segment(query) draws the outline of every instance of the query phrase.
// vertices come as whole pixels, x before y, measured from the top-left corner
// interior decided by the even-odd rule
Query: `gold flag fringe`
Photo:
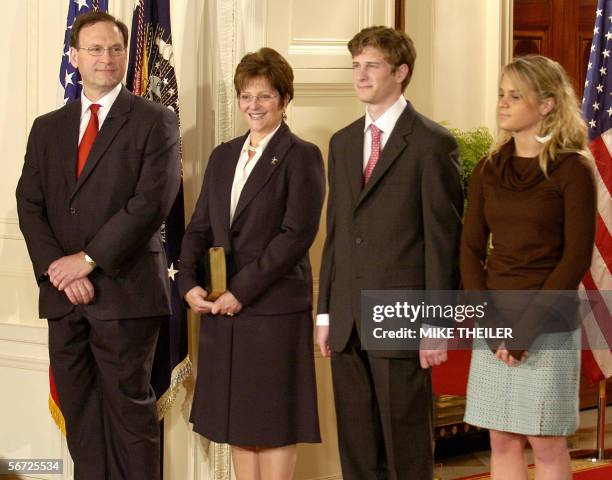
[[[50,414],[53,420],[58,428],[65,437],[66,431],[65,420],[61,411],[59,407],[55,402],[51,394],[49,394],[48,399],[48,406]]]
[[[173,405],[177,395],[178,389],[186,379],[190,378],[192,374],[193,366],[188,355],[174,368],[171,374],[171,379],[169,387],[160,397],[156,402],[158,419],[160,422]],[[49,393],[48,402],[48,406],[50,414],[54,422],[63,435],[66,436],[66,431],[65,420],[60,408],[55,402]]]
[[[191,377],[193,366],[189,356],[187,356],[172,370],[170,384],[168,388],[160,397],[157,401],[157,406],[158,420],[162,421],[165,415],[171,408],[175,401],[179,387],[183,384],[185,380]]]

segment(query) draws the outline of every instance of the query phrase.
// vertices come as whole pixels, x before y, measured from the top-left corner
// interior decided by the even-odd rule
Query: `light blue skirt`
[[[541,334],[530,347],[528,359],[511,368],[496,358],[483,340],[475,340],[468,381],[466,410],[464,420],[468,424],[489,429],[526,435],[568,436],[578,429],[581,331],[575,331]]]

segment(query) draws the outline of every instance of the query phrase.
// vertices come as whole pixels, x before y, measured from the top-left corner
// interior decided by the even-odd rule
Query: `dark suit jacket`
[[[16,191],[19,219],[40,289],[39,310],[41,318],[56,318],[67,314],[74,308],[65,295],[52,285],[45,273],[52,262],[61,257],[84,249],[99,265],[89,276],[95,288],[95,300],[84,308],[97,319],[115,319],[166,315],[170,313],[169,284],[165,255],[159,228],[174,202],[180,183],[179,132],[176,115],[167,108],[131,94],[123,88],[111,108],[95,141],[84,169],[77,181],[76,170],[81,101],[75,101],[36,119],[31,129],[22,174]]]
[[[408,103],[390,136],[367,185],[362,188],[363,151],[365,116],[338,132],[331,138],[328,163],[329,189],[327,220],[327,233],[322,258],[318,313],[330,313],[330,348],[334,351],[343,351],[355,324],[360,331],[360,296],[363,289],[383,289],[450,290],[458,287],[458,256],[463,199],[460,181],[459,153],[456,142],[448,131],[420,114]],[[413,356],[415,351],[393,352],[371,351],[374,356]]]
[[[182,242],[179,278],[179,290],[182,296],[197,284],[196,267],[209,246],[222,246],[228,256],[230,276],[228,288],[243,305],[245,313],[267,315],[306,311],[312,308],[312,279],[308,250],[317,233],[324,194],[325,183],[323,161],[318,147],[302,140],[291,133],[287,125],[283,123],[270,141],[250,175],[241,193],[231,226],[230,221],[230,197],[235,170],[246,135],[219,145],[212,153],[208,163],[200,196]]]

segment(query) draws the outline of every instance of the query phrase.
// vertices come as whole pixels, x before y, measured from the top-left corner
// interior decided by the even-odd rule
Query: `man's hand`
[[[93,285],[87,277],[74,280],[64,288],[64,292],[73,305],[84,305],[90,303],[93,299],[95,294]]]
[[[423,338],[420,343],[419,350],[419,359],[421,368],[426,369],[430,367],[440,365],[447,360],[447,341],[444,339],[437,339]]]
[[[316,342],[319,347],[322,357],[331,357],[331,351],[329,347],[329,325],[320,325],[316,327]]]
[[[238,313],[242,310],[242,305],[230,291],[226,291],[215,301],[212,307],[211,312],[214,316],[218,314],[232,316]]]
[[[184,298],[188,303],[193,312],[205,314],[210,313],[213,306],[213,302],[206,301],[206,297],[208,296],[208,292],[199,286],[196,286],[191,289],[185,294]]]
[[[93,267],[85,261],[85,253],[82,251],[74,254],[65,256],[58,259],[51,263],[48,269],[49,278],[53,285],[60,291],[64,291],[65,288],[75,280],[87,277],[93,271]]]

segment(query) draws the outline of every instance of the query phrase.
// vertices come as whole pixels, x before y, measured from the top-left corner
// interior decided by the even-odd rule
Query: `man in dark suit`
[[[81,99],[36,119],[29,137],[24,166],[16,192],[19,218],[40,290],[39,317],[48,319],[50,363],[66,427],[68,446],[75,464],[75,479],[159,479],[159,435],[155,399],[150,383],[153,355],[161,320],[170,314],[169,283],[160,227],[176,196],[180,181],[179,136],[176,115],[168,109],[130,94],[120,83],[126,70],[128,33],[125,25],[106,13],[96,12],[80,15],[72,27],[70,61],[81,73],[83,88]]]
[[[410,79],[416,54],[412,41],[405,33],[384,27],[370,27],[359,32],[348,44],[353,59],[354,85],[359,99],[366,104],[366,115],[335,134],[330,141],[328,168],[329,186],[326,238],[322,258],[317,323],[317,342],[323,355],[331,357],[341,463],[344,480],[389,479],[431,479],[433,474],[431,366],[439,364],[446,359],[446,351],[421,347],[421,351],[365,351],[361,349],[360,298],[362,290],[386,289],[447,290],[456,288],[458,283],[457,263],[462,209],[462,197],[457,143],[446,130],[417,112],[402,94]]]

